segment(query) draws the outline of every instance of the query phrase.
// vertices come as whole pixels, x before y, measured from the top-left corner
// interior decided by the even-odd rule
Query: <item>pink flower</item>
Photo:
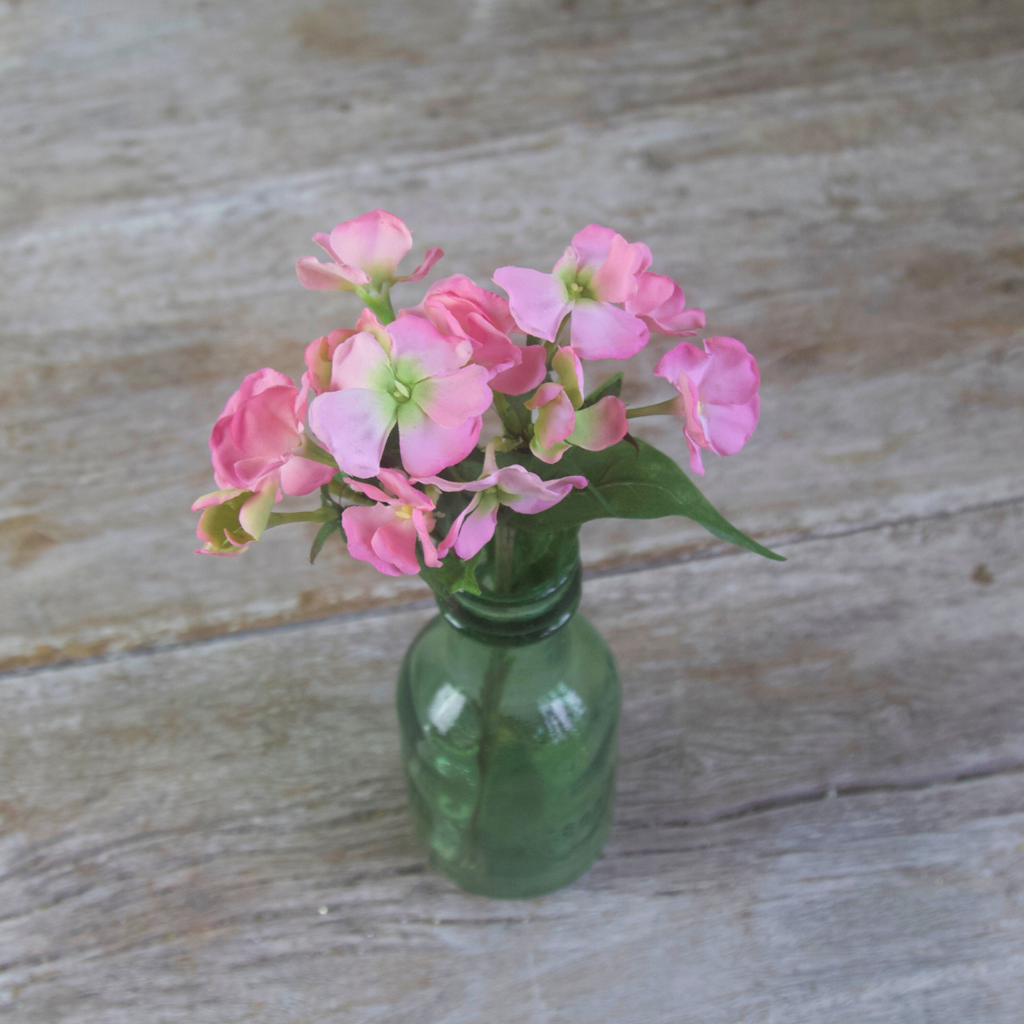
[[[472,558],[491,538],[495,532],[499,506],[506,505],[520,513],[537,514],[559,503],[573,488],[587,487],[586,477],[571,476],[545,481],[518,464],[498,469],[492,443],[486,449],[482,475],[476,481],[457,483],[434,477],[418,482],[431,484],[447,492],[467,491],[475,492],[469,504],[454,522],[448,534],[438,547],[438,556],[443,557],[453,546],[457,556],[464,559]]]
[[[692,343],[681,342],[665,354],[655,366],[655,374],[669,381],[679,393],[677,412],[684,420],[684,433],[690,454],[691,470],[700,475],[704,474],[700,449],[707,449],[721,456],[738,453],[751,436],[758,422],[760,403],[758,392],[760,377],[756,361],[741,342],[731,337],[719,336],[704,339],[705,352]]]
[[[210,493],[201,497],[191,506],[193,511],[203,510],[196,532],[199,539],[204,542],[202,547],[195,549],[195,553],[229,557],[240,554],[261,537],[274,502],[272,489],[253,494],[250,490],[227,489]]]
[[[430,286],[420,306],[410,310],[402,310],[400,316],[409,313],[428,318],[440,333],[448,337],[469,339],[473,349],[472,362],[492,371],[490,388],[505,394],[519,395],[535,388],[544,379],[546,354],[542,346],[519,347],[508,335],[517,329],[505,299],[480,287],[464,275],[453,275]]]
[[[570,343],[582,359],[628,358],[640,351],[649,339],[649,329],[645,322],[614,304],[627,302],[638,293],[637,277],[651,265],[650,249],[642,243],[630,243],[609,228],[591,224],[578,232],[551,274],[520,267],[503,267],[495,272],[493,280],[509,294],[511,312],[520,328],[528,334],[555,342],[563,318],[571,312]]]
[[[280,499],[281,494],[301,495],[309,493],[329,481],[336,472],[335,468],[304,457],[306,438],[303,423],[306,412],[307,388],[299,389],[287,376],[265,367],[247,376],[239,388],[228,400],[210,435],[209,443],[216,482],[220,488],[250,491],[269,496],[270,503]]]
[[[372,332],[383,327],[376,316],[370,309],[364,309],[357,320],[355,329],[340,329],[312,341],[306,348],[304,357],[307,371],[302,378],[302,384],[310,387],[317,395],[329,389],[332,366],[333,355],[339,345],[357,333],[368,330]]]
[[[525,405],[527,409],[538,411],[530,447],[536,457],[550,464],[557,463],[572,444],[593,451],[602,450],[622,440],[628,431],[625,406],[619,398],[608,395],[586,409],[582,408],[584,390],[582,368],[578,355],[572,347],[561,347],[552,359],[552,367],[560,381],[543,384]]]
[[[429,321],[417,316],[404,316],[383,328],[359,332],[340,344],[334,353],[330,389],[312,400],[309,424],[345,472],[360,477],[377,476],[385,443],[397,423],[402,462],[408,472],[417,477],[432,475],[466,457],[476,444],[481,429],[482,417],[494,397],[487,383],[490,373],[483,366],[467,365],[473,352],[468,339],[454,343],[438,333]]]
[[[416,554],[417,538],[422,545],[425,565],[437,568],[442,564],[430,533],[434,525],[434,503],[423,493],[412,486],[404,474],[397,470],[381,469],[378,475],[383,488],[346,477],[345,483],[379,503],[372,506],[349,506],[342,514],[342,525],[346,536],[349,552],[354,558],[369,562],[382,573],[392,576],[417,574],[420,570]]]
[[[315,339],[305,348],[304,359],[307,369],[302,378],[302,383],[312,389],[318,395],[329,389],[333,355],[338,346],[359,331],[351,329],[340,329],[331,332],[327,335]]]
[[[637,293],[625,301],[625,311],[641,318],[653,332],[682,337],[694,335],[705,326],[705,313],[699,309],[685,309],[685,296],[680,286],[670,277],[645,271],[637,276]]]
[[[421,279],[444,254],[438,247],[429,248],[423,261],[409,276],[396,276],[398,264],[412,247],[412,236],[407,226],[397,216],[378,209],[336,226],[330,234],[316,233],[312,240],[327,252],[334,263],[322,263],[313,257],[303,257],[297,261],[296,268],[300,282],[308,289],[353,291],[358,287],[370,286],[376,290],[395,281],[413,281]]]

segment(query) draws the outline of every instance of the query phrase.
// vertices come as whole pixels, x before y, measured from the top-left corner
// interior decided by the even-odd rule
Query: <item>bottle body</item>
[[[404,767],[418,834],[427,847],[431,864],[466,891],[502,898],[523,898],[553,891],[580,876],[600,853],[611,823],[621,693],[614,658],[598,632],[575,610],[579,594],[579,559],[570,569],[524,594],[499,600],[483,597],[438,600],[443,611],[422,630],[407,652],[399,678],[397,699]]]

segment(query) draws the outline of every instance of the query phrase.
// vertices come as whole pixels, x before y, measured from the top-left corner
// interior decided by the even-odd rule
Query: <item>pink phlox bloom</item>
[[[759,391],[760,377],[756,361],[739,339],[717,336],[704,339],[705,352],[692,343],[681,342],[665,354],[656,365],[654,372],[671,383],[679,393],[677,412],[684,420],[684,434],[690,454],[691,469],[700,476],[704,474],[700,449],[707,449],[721,456],[734,454],[741,450],[756,428],[760,407]]]
[[[498,468],[492,443],[486,449],[482,474],[476,481],[454,482],[435,477],[419,481],[449,492],[473,491],[472,500],[453,523],[446,537],[438,546],[438,554],[442,559],[453,547],[457,556],[464,559],[472,558],[491,538],[495,532],[499,506],[505,505],[520,513],[535,514],[552,507],[559,502],[573,489],[587,487],[586,477],[576,475],[546,481],[518,464]]]
[[[670,277],[646,271],[637,276],[637,293],[625,301],[625,311],[641,318],[652,332],[681,337],[692,336],[705,326],[706,319],[703,309],[685,309],[685,296],[681,287]]]
[[[305,350],[304,359],[307,369],[300,381],[319,395],[329,389],[334,353],[340,344],[361,331],[382,331],[383,327],[375,314],[370,309],[364,309],[359,316],[354,329],[344,329],[336,330],[309,343]]]
[[[317,489],[333,477],[336,469],[301,456],[306,441],[304,424],[308,390],[306,386],[299,388],[286,376],[270,368],[264,368],[247,376],[239,388],[228,400],[210,435],[209,443],[216,482],[220,488],[246,490],[267,495],[271,503],[280,499],[282,494],[303,495]]]
[[[650,250],[642,243],[630,243],[610,228],[591,223],[576,234],[551,274],[520,267],[502,267],[495,272],[493,280],[508,293],[511,312],[520,328],[528,334],[555,342],[564,317],[571,313],[570,343],[582,359],[628,358],[640,351],[650,338],[648,324],[617,305],[628,301],[637,293],[637,279],[651,264]]]
[[[415,281],[421,279],[444,254],[438,246],[428,249],[423,261],[410,275],[397,276],[398,264],[412,247],[412,235],[405,223],[393,214],[378,209],[337,225],[329,234],[317,232],[312,238],[332,259],[333,263],[322,263],[314,257],[303,257],[297,261],[296,268],[300,282],[308,289],[349,291],[368,286],[378,290],[384,285],[399,281]]]
[[[427,319],[407,314],[379,330],[359,332],[340,344],[333,354],[330,388],[312,401],[310,409],[310,427],[346,473],[362,478],[377,476],[384,447],[393,428],[397,425],[402,463],[411,476],[431,476],[466,457],[477,443],[484,413],[494,397],[488,384],[490,373],[485,367],[471,364],[472,344],[465,338],[455,343],[441,335]]]
[[[200,497],[191,507],[193,511],[203,511],[195,533],[203,543],[202,547],[195,549],[195,553],[227,557],[235,556],[242,553],[254,542],[258,541],[265,527],[273,504],[273,491],[268,489],[257,493],[236,488],[216,491]]]
[[[341,515],[349,552],[354,558],[369,562],[382,573],[392,576],[417,574],[421,569],[416,554],[417,539],[422,546],[425,565],[436,568],[442,564],[430,533],[434,525],[434,503],[427,495],[413,487],[404,474],[397,470],[381,469],[379,473],[380,487],[350,478],[344,480],[352,489],[361,492],[378,503],[372,506],[349,506]]]
[[[625,404],[616,396],[606,396],[591,406],[583,409],[584,389],[582,366],[578,355],[572,346],[559,348],[552,360],[552,367],[558,378],[558,382],[548,382],[541,385],[524,407],[537,413],[530,448],[536,457],[550,464],[557,463],[572,444],[593,451],[599,451],[621,441],[628,431]]]
[[[517,329],[506,299],[480,287],[464,275],[453,275],[431,285],[419,306],[409,310],[402,310],[399,315],[414,314],[427,318],[443,336],[469,339],[473,350],[471,362],[485,367],[493,373],[489,382],[492,389],[501,393],[517,395],[534,389],[545,377],[545,352],[542,346],[520,347],[508,336]]]

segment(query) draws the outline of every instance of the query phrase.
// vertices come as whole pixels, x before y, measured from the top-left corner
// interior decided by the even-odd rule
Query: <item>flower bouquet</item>
[[[200,553],[237,557],[276,525],[320,522],[310,553],[311,563],[334,533],[343,535],[350,555],[389,575],[420,574],[435,592],[441,614],[426,626],[407,651],[397,690],[404,764],[416,825],[434,864],[465,889],[495,896],[529,896],[565,885],[589,866],[604,844],[610,822],[620,695],[614,660],[600,636],[576,611],[581,587],[577,536],[582,523],[599,518],[690,517],[720,538],[770,558],[780,558],[724,520],[674,460],[629,433],[629,420],[659,414],[679,418],[694,474],[703,475],[702,454],[733,455],[743,447],[759,421],[757,362],[740,341],[723,335],[676,343],[654,367],[672,391],[662,403],[629,409],[621,399],[622,372],[587,391],[582,364],[590,360],[631,358],[647,345],[651,332],[687,339],[706,325],[703,311],[686,307],[684,293],[672,278],[652,272],[650,248],[596,224],[579,230],[550,273],[506,265],[492,275],[508,300],[457,274],[430,285],[419,304],[395,313],[390,292],[394,283],[421,280],[444,253],[433,247],[410,275],[398,276],[398,265],[413,246],[405,223],[377,209],[313,237],[330,259],[299,258],[298,280],[309,289],[355,292],[365,307],[352,328],[337,329],[307,345],[301,384],[268,367],[247,376],[212,428],[210,445],[217,490],[198,499]],[[319,492],[320,507],[303,512],[275,512],[283,496]]]

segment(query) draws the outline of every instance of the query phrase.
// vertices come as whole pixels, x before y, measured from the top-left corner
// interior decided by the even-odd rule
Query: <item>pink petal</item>
[[[456,518],[445,537],[437,547],[439,557],[444,558],[448,551],[453,548],[457,540],[463,523],[466,518],[479,504],[480,494],[474,494],[470,502]]]
[[[646,345],[649,339],[649,328],[639,319],[608,303],[583,301],[574,304],[571,323],[571,345],[581,359],[591,360],[604,358],[625,359],[634,355]]]
[[[337,254],[339,261],[361,269],[375,279],[393,278],[399,263],[412,247],[412,237],[406,225],[397,217],[385,211],[378,209],[336,226],[330,234],[330,247]]]
[[[395,497],[399,501],[416,509],[429,511],[434,509],[434,503],[422,492],[413,487],[404,474],[397,470],[382,468],[378,474],[381,482]]]
[[[400,519],[396,517],[378,529],[371,540],[372,549],[382,561],[389,563],[404,574],[415,575],[421,570],[416,555],[417,531],[412,519]]]
[[[456,371],[468,361],[472,354],[472,346],[468,340],[453,344],[451,340],[442,335],[428,319],[413,315],[400,316],[385,329],[392,340],[391,360],[396,378],[408,386],[427,378]]]
[[[450,481],[435,475],[421,477],[416,477],[413,482],[424,485],[435,486],[442,491],[450,493],[457,493],[463,491],[473,491],[483,489],[477,486],[478,481]]]
[[[209,493],[198,498],[191,506],[191,511],[197,511],[222,504],[245,492],[243,489],[225,489]]]
[[[546,375],[546,349],[540,345],[532,345],[519,348],[521,362],[509,369],[498,373],[488,382],[491,389],[507,395],[520,395],[532,390],[541,384]]]
[[[371,507],[363,506],[352,506],[345,509],[342,514],[342,525],[346,538],[349,553],[355,559],[369,562],[381,572],[391,576],[397,576],[402,573],[398,568],[378,555],[373,546],[373,539],[378,530],[396,520],[394,510],[386,505],[376,505]]]
[[[662,356],[654,367],[654,374],[670,382],[682,393],[685,389],[680,383],[680,377],[685,376],[694,386],[699,386],[710,364],[710,356],[696,345],[688,342],[680,342]]]
[[[330,391],[360,388],[389,392],[393,385],[394,377],[389,356],[370,332],[360,332],[352,336],[337,347],[333,355]]]
[[[493,397],[488,381],[491,375],[483,366],[470,365],[451,373],[422,380],[413,387],[410,404],[415,403],[437,424],[448,429],[457,429],[468,419],[481,416],[490,407]]]
[[[333,455],[342,471],[357,477],[370,477],[377,474],[385,443],[397,419],[395,401],[391,396],[376,390],[351,388],[344,390],[327,392],[313,400],[310,409],[310,428],[326,449]]]
[[[687,445],[689,453],[691,470],[699,476],[703,476],[705,471],[702,463],[701,450],[699,446],[692,441],[688,434],[684,431],[684,435]]]
[[[470,312],[466,317],[466,333],[473,345],[472,361],[487,368],[495,373],[511,368],[519,364],[521,350],[508,335],[494,327],[491,323],[478,313]]]
[[[649,314],[672,298],[675,290],[682,291],[671,277],[648,272],[639,275],[637,279],[637,292],[625,301],[625,308],[627,312],[637,316],[641,316]]]
[[[538,407],[538,415],[534,427],[534,439],[542,449],[549,449],[568,438],[575,426],[576,414],[571,401],[563,388],[559,385],[543,385],[538,391],[536,396],[547,395],[550,388],[558,389],[550,398],[546,397]]]
[[[735,454],[740,451],[755,430],[759,419],[760,401],[758,394],[754,394],[747,402],[727,405],[708,403],[703,406],[704,433],[708,442],[708,447],[718,455],[725,456]]]
[[[536,514],[549,508],[561,501],[574,487],[579,488],[586,487],[588,482],[584,476],[569,476],[548,481],[544,481],[538,476],[520,466],[512,465],[498,471],[498,482],[502,504],[507,505],[515,511],[526,514]]]
[[[295,447],[300,441],[300,425],[295,418],[294,407],[298,389],[289,381],[287,386],[277,387],[265,390],[245,402],[232,417],[230,429],[232,440],[239,450],[248,457],[270,459],[279,458]]]
[[[504,298],[482,288],[465,275],[453,275],[430,286],[420,305],[410,310],[403,310],[398,314],[411,313],[429,318],[443,334],[459,333],[447,325],[451,319],[471,339],[480,340],[472,323],[473,318],[486,322],[491,330],[507,335],[517,329],[509,309],[508,303]]]
[[[571,346],[563,346],[558,349],[552,360],[552,368],[558,378],[559,383],[564,387],[574,407],[578,409],[582,405],[584,384],[582,365],[578,356]]]
[[[397,281],[417,281],[423,278],[436,263],[443,257],[444,253],[440,247],[431,247],[427,251],[423,260],[410,275],[397,277],[394,279]]]
[[[334,330],[327,335],[313,340],[305,349],[304,360],[308,372],[305,378],[317,395],[328,389],[332,371],[332,362],[334,353],[342,342],[353,336],[356,332],[351,329]]]
[[[280,485],[283,492],[289,495],[302,495],[310,493],[330,481],[337,471],[331,467],[302,457],[293,457],[286,462],[280,473]]]
[[[495,271],[492,279],[508,293],[511,313],[519,328],[527,334],[554,341],[563,318],[571,309],[564,282],[552,274],[545,274],[531,269],[507,266]]]
[[[323,249],[331,258],[336,263],[341,263],[343,262],[337,255],[331,247],[330,242],[330,236],[322,232],[317,232],[312,237],[312,241]]]
[[[275,502],[278,488],[276,479],[269,479],[264,484],[261,489],[243,503],[239,511],[239,523],[242,529],[255,540],[259,540],[266,526],[271,511]]]
[[[576,412],[575,428],[568,438],[570,443],[591,451],[600,451],[622,440],[628,431],[628,424],[625,405],[619,398],[612,396],[605,396],[594,405]]]
[[[472,313],[484,318],[497,330],[507,335],[515,330],[516,326],[507,301],[502,297],[481,287],[464,275],[455,275],[440,282],[428,291],[428,298],[432,297],[444,302],[455,314],[460,323]]]
[[[562,256],[556,263],[551,273],[566,284],[572,283],[576,278],[581,268],[580,256],[574,246],[570,245],[564,251]]]
[[[460,558],[468,559],[476,555],[493,536],[496,528],[499,505],[497,496],[483,491],[478,498],[467,510],[468,514],[462,522],[455,545],[455,552]]]
[[[647,272],[639,276],[637,295],[625,303],[626,312],[641,316],[651,329],[660,333],[677,336],[690,336],[705,325],[705,315],[701,309],[685,309],[685,296],[681,288],[672,278]]]
[[[370,283],[370,278],[364,273],[355,268],[343,264],[333,263],[322,263],[314,257],[303,257],[296,262],[296,271],[300,282],[305,288],[313,290],[332,290],[353,291],[357,285],[364,285]]]
[[[412,521],[423,551],[425,564],[430,567],[437,568],[441,566],[441,561],[438,555],[437,549],[430,534],[434,524],[434,519],[432,515],[417,508],[412,512]]]
[[[760,382],[760,376],[756,361],[740,340],[731,337],[717,336],[706,338],[704,342],[710,361],[707,373],[698,388],[702,401],[718,404],[734,404],[747,402],[757,392]]]
[[[300,392],[288,377],[268,367],[247,375],[238,389],[228,400],[221,415],[212,428],[209,444],[216,482],[220,488],[240,488],[246,490],[256,490],[267,475],[275,472],[299,441],[299,426],[294,411]]]
[[[575,234],[572,240],[572,246],[577,255],[579,266],[587,266],[598,267],[606,261],[614,238],[621,237],[613,229],[597,224],[590,224],[583,228]]]
[[[530,441],[530,450],[537,458],[546,463],[552,465],[560,461],[565,452],[572,446],[567,442],[559,442],[548,448],[545,448],[539,444],[536,436]]]
[[[482,417],[467,419],[460,427],[453,429],[441,427],[429,417],[413,402],[408,402],[398,407],[400,449],[403,466],[411,477],[418,479],[435,475],[465,458],[475,448],[482,426]]]
[[[533,411],[550,402],[556,400],[558,396],[564,392],[564,387],[560,384],[552,382],[546,382],[540,386],[534,395],[524,403],[525,408]]]
[[[342,478],[346,485],[378,502],[393,505],[400,502],[392,494],[385,491],[373,484],[351,478],[346,476]]]
[[[606,261],[598,268],[591,279],[590,286],[594,295],[599,301],[610,302],[624,302],[634,294],[637,288],[636,277],[642,259],[641,254],[635,246],[629,244],[621,235],[615,234],[611,241]]]

